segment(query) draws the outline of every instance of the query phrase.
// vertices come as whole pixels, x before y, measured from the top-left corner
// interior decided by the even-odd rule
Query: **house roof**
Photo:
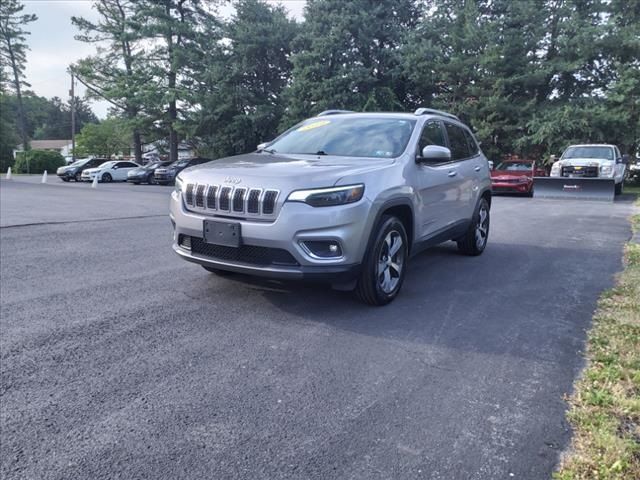
[[[61,149],[71,144],[73,142],[70,140],[31,140],[30,145],[31,149],[36,150],[57,149]],[[22,149],[22,143],[17,147]]]

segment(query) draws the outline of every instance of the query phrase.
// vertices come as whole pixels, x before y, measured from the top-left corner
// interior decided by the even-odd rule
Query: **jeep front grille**
[[[235,187],[216,185],[196,184],[190,183],[186,185],[184,198],[188,209],[205,213],[235,215],[240,215],[250,217],[271,217],[275,214],[277,201],[279,194],[279,190],[242,187]]]

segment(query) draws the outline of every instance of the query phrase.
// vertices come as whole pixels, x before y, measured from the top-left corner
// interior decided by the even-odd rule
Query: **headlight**
[[[174,187],[174,191],[180,193],[182,190],[183,183],[181,178],[178,175],[175,179]]]
[[[601,174],[604,175],[609,175],[613,173],[613,167],[610,165],[603,165],[600,169]]]
[[[526,176],[522,176],[520,177],[519,178],[519,182],[524,183],[526,183],[530,181],[531,180],[530,177]]]
[[[306,190],[300,190],[292,192],[288,197],[288,201],[295,202],[302,202],[314,207],[320,207],[342,205],[357,202],[362,198],[364,191],[364,184],[344,186],[337,187]]]
[[[559,174],[560,172],[561,167],[559,163],[554,163],[552,166],[551,170],[551,174]]]

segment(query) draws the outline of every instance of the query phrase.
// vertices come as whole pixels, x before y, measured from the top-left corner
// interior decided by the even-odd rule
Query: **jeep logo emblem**
[[[227,176],[224,180],[224,183],[237,184],[241,183],[241,179],[236,177]]]

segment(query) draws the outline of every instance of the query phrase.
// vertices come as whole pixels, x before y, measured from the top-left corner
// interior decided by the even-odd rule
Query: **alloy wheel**
[[[396,288],[400,281],[405,259],[404,256],[403,242],[402,237],[399,232],[395,230],[391,230],[387,234],[383,242],[378,261],[377,268],[377,277],[379,285],[382,291],[388,294],[392,293]]]

